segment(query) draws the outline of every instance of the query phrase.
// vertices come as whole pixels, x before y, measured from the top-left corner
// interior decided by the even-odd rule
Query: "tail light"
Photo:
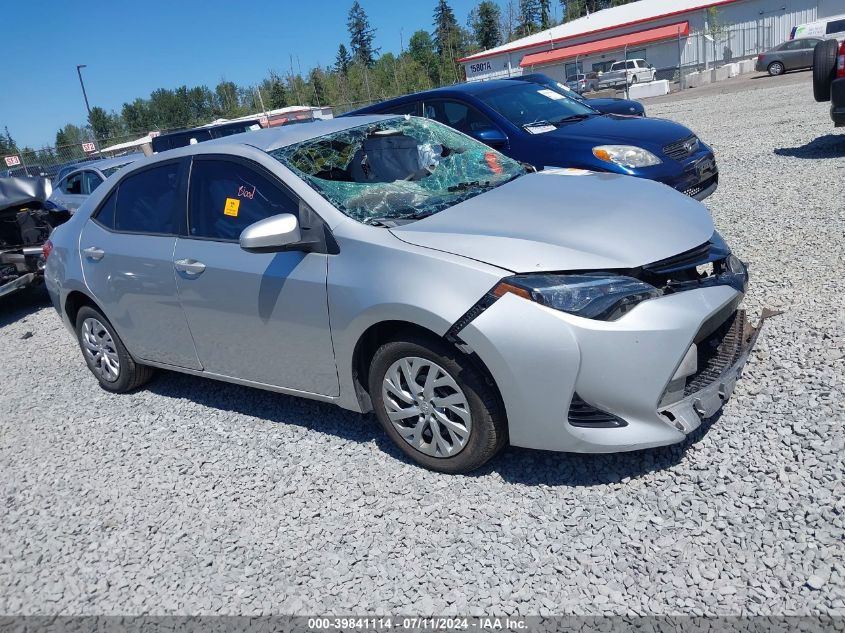
[[[845,42],[844,40],[840,48],[839,53],[837,61],[837,78],[845,78]]]
[[[45,261],[48,259],[53,249],[53,244],[51,240],[47,240],[42,247],[42,253]]]

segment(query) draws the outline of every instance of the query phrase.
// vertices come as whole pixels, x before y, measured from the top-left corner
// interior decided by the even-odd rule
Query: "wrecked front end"
[[[450,332],[457,343],[481,356],[500,388],[508,414],[510,442],[516,446],[573,452],[600,453],[635,450],[678,443],[724,406],[730,396],[770,311],[765,311],[754,326],[740,307],[748,280],[745,265],[732,255],[716,233],[709,242],[677,256],[622,273],[655,289],[653,293],[619,305],[617,309],[585,318],[534,295],[526,274],[507,278]]]
[[[47,201],[51,193],[50,180],[43,178],[0,178],[0,298],[24,288],[42,283],[45,260],[44,247],[53,229],[68,220],[70,216],[67,211],[51,208]]]

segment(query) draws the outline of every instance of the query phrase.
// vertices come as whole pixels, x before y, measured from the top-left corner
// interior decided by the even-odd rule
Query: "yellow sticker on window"
[[[227,198],[224,209],[224,215],[229,216],[236,217],[238,216],[240,201],[239,199]]]

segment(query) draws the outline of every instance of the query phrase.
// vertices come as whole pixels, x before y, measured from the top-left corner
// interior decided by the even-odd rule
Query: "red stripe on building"
[[[628,46],[640,45],[663,40],[689,35],[689,21],[679,23],[612,37],[553,50],[526,55],[520,63],[520,67],[525,67],[546,64],[566,59],[612,50],[622,49]]]

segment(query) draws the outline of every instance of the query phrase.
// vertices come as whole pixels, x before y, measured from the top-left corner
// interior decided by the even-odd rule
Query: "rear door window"
[[[184,205],[179,205],[180,167],[179,162],[172,162],[142,171],[127,177],[120,182],[118,189],[118,198],[115,210],[114,230],[126,232],[171,235],[177,231],[180,206],[184,214]]]
[[[297,197],[278,184],[258,166],[254,168],[242,162],[222,159],[195,159],[191,172],[188,221],[188,232],[191,237],[230,241],[237,241],[244,228],[260,220],[283,213],[298,215],[299,201]]]
[[[84,171],[84,190],[85,194],[91,194],[101,183],[102,185],[103,180],[96,172],[90,171]]]
[[[450,100],[431,100],[424,103],[424,116],[442,123],[467,134],[496,128],[489,118],[474,107],[458,101]]]
[[[82,194],[83,178],[83,173],[79,172],[68,177],[65,181],[61,188],[65,194],[74,195],[78,195]]]

